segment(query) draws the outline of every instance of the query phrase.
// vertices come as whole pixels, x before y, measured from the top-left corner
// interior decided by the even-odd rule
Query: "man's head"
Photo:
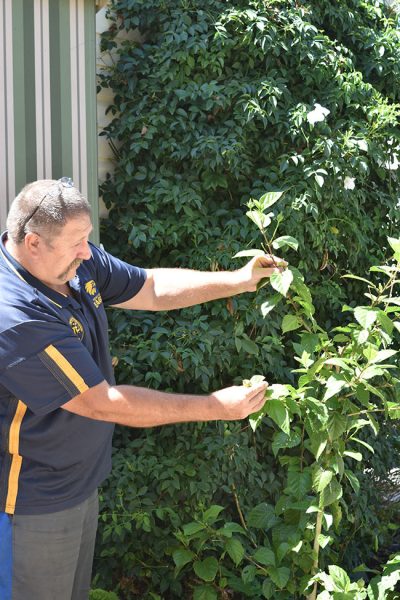
[[[7,247],[16,259],[29,271],[39,279],[54,289],[58,288],[74,277],[76,270],[82,261],[89,259],[91,255],[88,240],[92,228],[89,203],[72,184],[71,180],[64,178],[58,181],[50,180],[41,180],[28,184],[15,199],[11,206],[7,220],[9,246]]]
[[[68,220],[84,215],[90,216],[90,205],[77,188],[73,187],[72,181],[66,177],[59,180],[40,180],[26,185],[12,203],[7,220],[8,237],[16,245],[22,244],[27,233],[35,233],[41,236],[50,243],[53,238],[59,233]]]

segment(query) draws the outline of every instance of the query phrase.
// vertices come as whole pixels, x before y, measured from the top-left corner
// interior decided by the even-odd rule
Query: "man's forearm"
[[[255,258],[242,268],[232,271],[220,271],[208,272],[180,269],[146,269],[147,278],[140,291],[130,299],[114,306],[130,310],[150,310],[157,311],[178,309],[218,299],[233,296],[245,292],[255,291],[260,281],[271,276],[274,272],[281,272],[287,264],[279,258],[268,255],[263,255]]]
[[[148,427],[176,423],[194,421],[206,421],[217,419],[215,407],[215,401],[213,402],[211,396],[189,395],[170,393],[135,386],[119,385],[120,386],[109,387],[107,392],[108,396],[106,402],[97,403],[95,419],[110,421],[123,425],[138,427]]]
[[[241,419],[260,409],[264,402],[265,391],[267,387],[267,383],[262,383],[249,388],[244,386],[231,386],[204,396],[185,394],[167,393],[140,387],[123,385],[117,386],[110,386],[107,382],[103,382],[85,391],[63,405],[62,408],[84,417],[135,427],[149,427],[175,423],[200,421]]]
[[[154,294],[155,310],[161,310],[178,309],[218,299],[232,296],[241,293],[246,290],[239,271],[206,272],[181,269],[154,269],[150,272],[154,280]]]

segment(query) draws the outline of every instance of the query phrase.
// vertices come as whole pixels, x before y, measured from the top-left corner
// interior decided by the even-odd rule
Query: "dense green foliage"
[[[247,201],[279,188],[286,192],[279,203],[280,227],[298,240],[298,252],[290,247],[279,251],[302,271],[313,294],[318,324],[328,329],[347,320],[340,310],[343,302],[361,303],[363,290],[359,281],[340,279],[348,271],[364,276],[371,264],[379,264],[387,253],[387,236],[396,237],[399,172],[396,168],[399,152],[400,37],[394,17],[380,2],[348,0],[344,2],[239,1],[170,2],[112,1],[110,32],[103,37],[103,50],[114,54],[115,67],[104,73],[101,84],[114,90],[113,120],[106,132],[116,151],[116,170],[103,185],[103,196],[111,214],[103,224],[102,241],[106,249],[127,260],[143,266],[175,266],[208,270],[232,269],[244,259],[231,259],[238,250],[260,246],[262,235],[245,216]],[[287,478],[274,453],[275,431],[269,418],[267,425],[254,433],[243,424],[173,427],[141,433],[121,431],[116,439],[113,476],[104,489],[104,513],[98,548],[98,577],[105,588],[117,583],[131,597],[189,598],[190,574],[184,569],[174,577],[172,555],[178,529],[216,504],[224,506],[224,520],[240,523],[242,517],[262,502],[277,504]],[[298,342],[296,334],[282,335],[283,302],[271,313],[259,311],[271,293],[264,288],[254,297],[247,295],[177,312],[133,315],[121,312],[109,313],[118,381],[177,391],[206,391],[262,373],[270,382],[295,383],[293,342]],[[399,440],[384,430],[374,444],[376,451],[360,495],[344,491],[353,523],[342,526],[335,553],[350,549],[347,564],[363,562],[359,553],[386,533],[376,509],[376,491],[369,483],[398,463]],[[140,29],[142,41],[115,42],[120,29]]]

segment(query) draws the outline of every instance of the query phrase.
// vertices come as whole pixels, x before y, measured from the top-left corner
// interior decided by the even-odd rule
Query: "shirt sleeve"
[[[16,397],[26,404],[31,411],[38,415],[44,415],[58,408],[76,396],[105,380],[98,367],[85,347],[74,335],[48,345],[39,352],[20,361],[5,369],[0,375],[0,383]]]
[[[106,306],[121,303],[131,299],[140,291],[147,278],[146,270],[142,268],[126,263],[94,245],[90,243],[95,272],[95,278],[98,285],[103,301]]]

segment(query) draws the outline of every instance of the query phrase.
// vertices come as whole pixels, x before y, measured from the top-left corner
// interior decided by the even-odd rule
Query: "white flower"
[[[329,113],[330,115],[330,111],[326,108],[317,103],[313,105],[315,108],[307,114],[307,119],[310,124],[313,125],[317,122],[321,122],[325,120],[325,118]]]
[[[347,176],[346,176],[344,180],[344,189],[348,190],[352,190],[355,189],[355,178],[354,178]]]

